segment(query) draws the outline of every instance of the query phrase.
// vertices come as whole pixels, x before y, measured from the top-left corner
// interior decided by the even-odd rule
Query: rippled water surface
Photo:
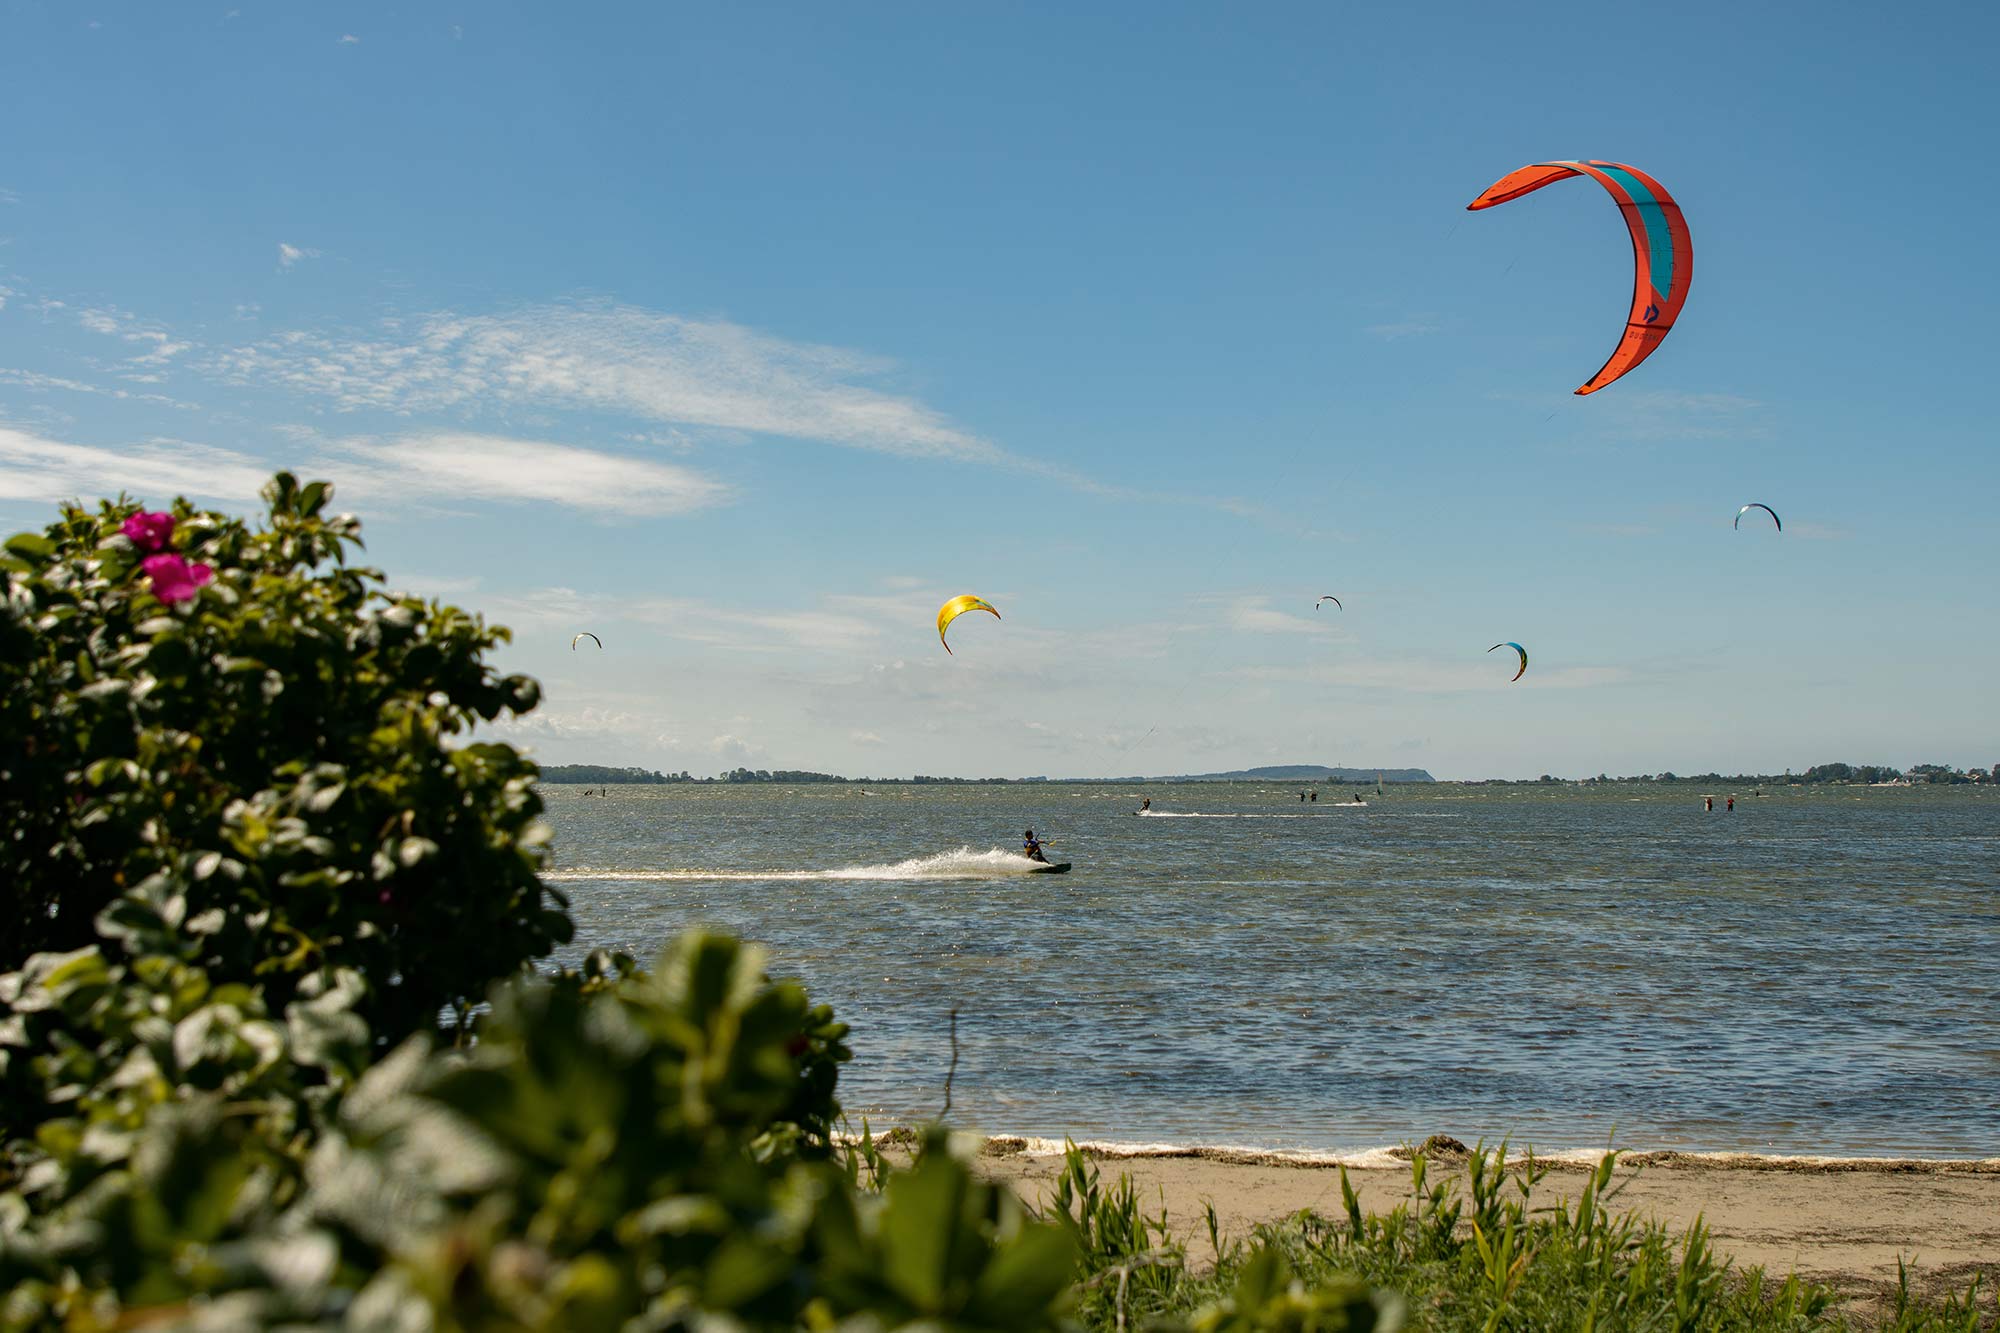
[[[1293,788],[1240,784],[1063,786],[675,786],[543,789],[557,833],[556,883],[572,897],[582,947],[605,945],[648,956],[693,923],[722,927],[768,944],[776,973],[797,977],[853,1024],[856,1060],[843,1076],[844,1104],[882,1124],[936,1113],[950,1059],[947,1014],[959,1010],[953,1118],[988,1132],[1296,1148],[1359,1148],[1442,1132],[1561,1148],[1616,1142],[1626,1147],[1949,1156],[2000,1154],[2000,793],[1975,789],[1776,788],[1704,814],[1699,793],[1680,787],[1395,787],[1357,807],[1347,787],[1302,807]],[[1030,824],[1074,871],[1030,876],[1012,849]],[[1134,817],[1142,794],[1165,816]]]

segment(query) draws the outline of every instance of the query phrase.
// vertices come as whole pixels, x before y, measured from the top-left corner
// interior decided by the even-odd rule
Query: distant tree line
[[[541,782],[555,784],[756,784],[918,784],[973,784],[1040,783],[1049,781],[1044,776],[1019,779],[998,778],[968,778],[922,775],[906,778],[860,778],[803,770],[770,770],[739,767],[714,777],[693,777],[686,771],[674,774],[629,767],[577,764],[541,766]]]
[[[754,770],[739,767],[723,774],[719,780],[726,783],[783,783],[787,784],[848,783],[851,779],[838,775],[799,770]]]
[[[1801,773],[1724,775],[1716,772],[1682,775],[1669,771],[1615,778],[1601,772],[1597,777],[1581,779],[1585,783],[1679,782],[1765,786],[1829,784],[1867,784],[1905,780],[1913,784],[1958,784],[2000,782],[2000,763],[1988,770],[1976,767],[1964,770],[1938,764],[1916,764],[1906,771],[1885,765],[1855,765],[1839,762],[1815,765]],[[1572,780],[1544,774],[1534,781],[1541,784],[1567,783]]]
[[[698,781],[684,771],[678,774],[665,774],[636,767],[617,767],[597,765],[543,765],[540,769],[541,782],[556,784],[662,784]]]

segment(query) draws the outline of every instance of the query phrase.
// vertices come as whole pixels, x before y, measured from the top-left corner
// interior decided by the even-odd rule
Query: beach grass
[[[1536,1192],[1547,1170],[1531,1156],[1511,1161],[1505,1145],[1470,1149],[1463,1179],[1433,1172],[1430,1156],[1418,1149],[1411,1157],[1409,1196],[1386,1212],[1366,1213],[1342,1169],[1343,1215],[1330,1217],[1306,1210],[1236,1237],[1223,1234],[1212,1206],[1204,1218],[1215,1261],[1193,1265],[1164,1209],[1148,1212],[1128,1175],[1107,1183],[1091,1159],[1071,1144],[1048,1204],[1049,1215],[1073,1233],[1081,1259],[1075,1311],[1087,1328],[1116,1331],[1147,1328],[1240,1329],[1262,1328],[1499,1330],[1710,1330],[1749,1333],[1882,1329],[1902,1333],[1968,1333],[2000,1326],[2000,1303],[1975,1280],[1955,1295],[1927,1296],[1914,1289],[1907,1269],[1879,1307],[1863,1308],[1827,1286],[1732,1263],[1717,1253],[1701,1220],[1680,1231],[1615,1207],[1624,1182],[1613,1183],[1619,1153],[1606,1152],[1574,1201],[1540,1202]]]

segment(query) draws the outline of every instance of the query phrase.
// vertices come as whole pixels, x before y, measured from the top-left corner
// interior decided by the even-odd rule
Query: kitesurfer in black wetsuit
[[[1042,845],[1035,837],[1031,828],[1024,832],[1024,854],[1027,858],[1045,864],[1049,862],[1044,852]]]

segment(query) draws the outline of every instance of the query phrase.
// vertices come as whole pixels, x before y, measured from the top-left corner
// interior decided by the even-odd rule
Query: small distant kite
[[[593,633],[583,632],[574,636],[572,640],[572,650],[576,651],[581,639],[586,637],[591,638],[594,644],[601,650],[603,645],[600,638]]]
[[[1517,682],[1525,672],[1528,664],[1528,656],[1524,648],[1518,643],[1507,641],[1495,645],[1487,650],[1489,653],[1503,647],[1513,648],[1519,655],[1521,666],[1512,680]]]
[[[1581,396],[1597,391],[1639,365],[1656,349],[1676,321],[1692,284],[1692,240],[1679,205],[1656,180],[1634,167],[1620,163],[1593,160],[1537,162],[1503,177],[1467,206],[1473,212],[1506,203],[1554,182],[1583,174],[1595,180],[1611,194],[1625,216],[1635,253],[1634,291],[1624,337],[1604,366],[1573,392]]]
[[[1330,594],[1321,596],[1316,602],[1314,609],[1317,611],[1324,602],[1331,601],[1340,609],[1344,609],[1338,597]]]
[[[949,600],[940,608],[937,618],[937,627],[941,643],[950,655],[951,650],[945,636],[946,629],[957,617],[969,611],[979,610],[993,614],[997,620],[1001,616],[991,604],[976,596],[970,595],[960,595]]]
[[[1753,502],[1743,506],[1739,511],[1732,526],[1740,530],[1740,522],[1743,515],[1754,509],[1759,509],[1770,515],[1777,530],[1782,533],[1782,521],[1773,509],[1761,503]]]

